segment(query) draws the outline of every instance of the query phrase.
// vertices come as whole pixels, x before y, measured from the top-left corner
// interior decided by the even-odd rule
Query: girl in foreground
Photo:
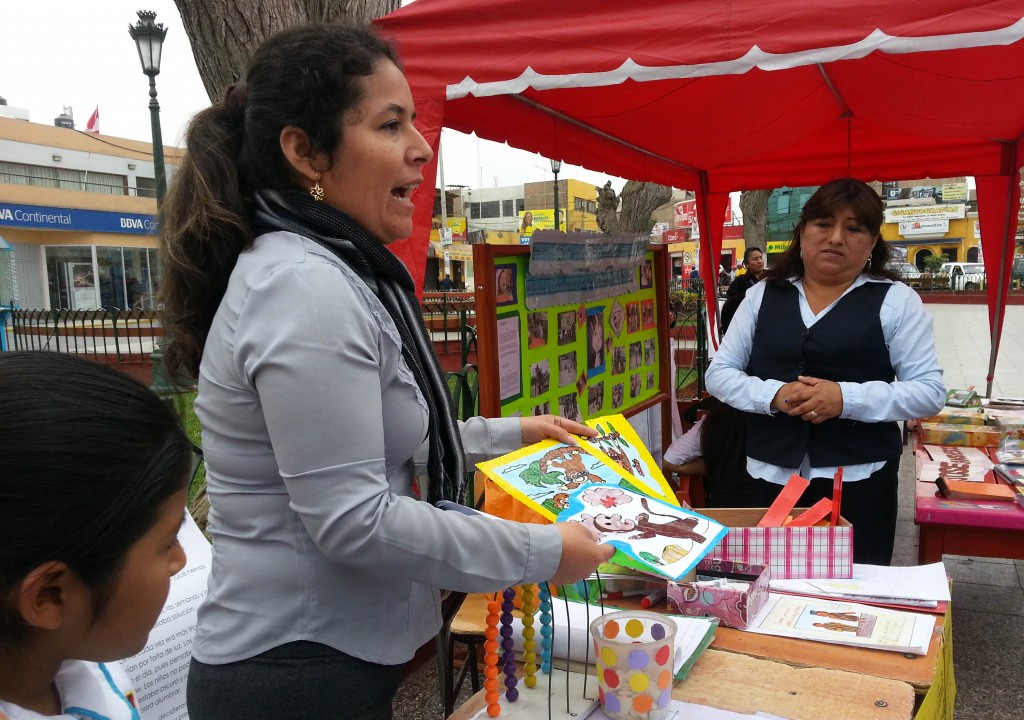
[[[170,578],[185,566],[185,555],[177,540],[186,500],[192,447],[172,412],[145,387],[115,370],[67,355],[35,352],[0,354],[0,543],[0,719],[33,720],[44,717],[138,720],[133,691],[116,661],[140,652],[166,600]]]

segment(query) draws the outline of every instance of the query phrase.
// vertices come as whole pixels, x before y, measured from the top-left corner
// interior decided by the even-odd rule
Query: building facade
[[[0,304],[35,309],[152,308],[159,280],[158,227],[156,218],[155,177],[151,144],[25,121],[15,117],[0,117],[0,255],[5,255],[10,271],[0,273]],[[168,182],[184,152],[180,148],[164,147]]]

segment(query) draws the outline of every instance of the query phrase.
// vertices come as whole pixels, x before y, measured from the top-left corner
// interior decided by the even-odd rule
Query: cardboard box
[[[719,618],[722,624],[739,629],[746,629],[751,621],[763,607],[768,598],[770,571],[768,567],[758,564],[748,564],[705,557],[696,567],[698,577],[704,575],[747,583],[745,587],[735,584],[719,586],[706,582],[669,582],[667,597],[669,611],[688,616],[713,616]]]
[[[920,436],[924,444],[981,447],[999,447],[1000,431],[995,428],[984,426],[926,423],[922,422],[920,426]]]
[[[728,526],[729,532],[722,541],[709,555],[717,559],[749,564],[762,564],[768,566],[772,577],[787,579],[820,578],[849,578],[853,576],[853,527],[841,517],[839,526],[792,527],[755,527],[767,509],[729,508],[700,508],[699,512]],[[793,515],[803,511],[797,508]]]

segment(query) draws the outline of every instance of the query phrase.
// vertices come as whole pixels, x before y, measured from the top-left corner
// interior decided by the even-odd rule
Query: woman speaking
[[[822,186],[806,203],[786,253],[768,274],[768,281],[755,285],[747,293],[707,374],[707,387],[713,395],[748,414],[746,447],[747,469],[764,506],[770,504],[793,473],[812,479],[799,504],[806,505],[832,494],[833,475],[843,467],[842,515],[854,526],[854,562],[886,565],[891,562],[896,523],[898,471],[902,443],[897,421],[932,415],[944,405],[945,391],[935,349],[932,322],[917,294],[884,269],[890,251],[879,235],[884,211],[879,195],[867,184],[847,177]]]

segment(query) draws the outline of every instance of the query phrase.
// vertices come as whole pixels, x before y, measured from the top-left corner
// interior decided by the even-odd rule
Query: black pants
[[[841,515],[853,525],[854,562],[862,564],[887,565],[891,563],[894,544],[898,502],[898,481],[899,459],[889,461],[880,469],[864,480],[844,482],[841,503]],[[810,486],[806,489],[796,505],[808,508],[820,499],[832,497],[833,478],[812,478]],[[758,479],[756,486],[761,495],[760,500],[763,507],[769,506],[779,494],[784,486]]]
[[[392,700],[402,680],[404,665],[386,666],[367,662],[339,652],[323,644],[303,641],[289,643],[248,659],[221,665],[204,664],[193,659],[190,666],[187,687],[187,704],[190,720],[252,720],[256,718],[290,718],[308,720],[392,720]]]

